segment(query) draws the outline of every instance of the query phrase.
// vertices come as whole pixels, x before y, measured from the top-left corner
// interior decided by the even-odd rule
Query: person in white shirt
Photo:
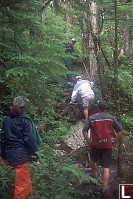
[[[92,90],[94,83],[87,80],[84,80],[80,77],[82,76],[78,76],[77,75],[76,80],[77,81],[73,89],[72,96],[71,94],[71,99],[70,103],[74,103],[76,99],[78,94],[81,96],[82,102],[84,109],[84,111],[85,121],[89,120],[88,119],[88,111],[91,103],[94,99],[95,96],[93,90]]]

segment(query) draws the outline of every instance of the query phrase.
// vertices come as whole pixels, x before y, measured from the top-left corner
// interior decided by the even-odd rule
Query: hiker
[[[39,166],[39,158],[37,154],[36,155],[37,149],[37,144],[40,144],[42,140],[41,139],[37,130],[34,124],[28,115],[27,116],[23,110],[29,101],[29,100],[25,98],[22,96],[17,96],[13,101],[13,107],[9,112],[9,116],[6,117],[3,121],[1,132],[1,151],[2,163],[5,167],[8,164],[14,168],[16,172],[15,183],[14,199],[26,199],[32,195],[32,191],[31,176],[29,168],[29,165],[32,159],[32,155],[35,160],[37,162],[37,166]]]
[[[83,106],[84,110],[85,121],[89,120],[88,119],[88,111],[92,102],[94,99],[94,93],[92,89],[94,84],[94,83],[87,80],[83,80],[81,76],[76,76],[76,83],[73,89],[72,96],[71,94],[71,99],[70,103],[74,103],[76,99],[78,94],[81,96]]]
[[[72,65],[72,61],[71,57],[73,52],[74,52],[73,48],[74,44],[75,46],[76,40],[75,38],[72,38],[70,42],[67,44],[66,48],[65,53],[69,55],[69,57],[67,57],[66,61],[65,59],[65,65],[68,70],[68,71],[72,71],[73,69]],[[67,81],[70,83],[72,83],[72,76],[73,75],[69,74],[67,76]]]
[[[124,131],[122,127],[115,118],[111,115],[105,112],[106,108],[106,101],[102,100],[97,102],[98,110],[98,112],[94,114],[89,117],[82,131],[85,138],[88,144],[91,145],[90,156],[90,167],[92,168],[92,172],[95,177],[97,177],[97,163],[99,159],[101,165],[103,168],[103,179],[102,194],[106,194],[108,189],[109,175],[109,169],[112,159],[112,145],[115,144],[122,135]],[[117,135],[114,140],[114,141],[111,140],[114,130],[115,129],[117,133]],[[88,130],[91,129],[91,133],[92,141],[88,136]]]

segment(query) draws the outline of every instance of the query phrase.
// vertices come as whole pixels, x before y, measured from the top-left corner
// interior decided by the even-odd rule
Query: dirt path
[[[70,133],[72,133],[66,137],[68,138],[67,141],[68,147],[69,145],[72,149],[76,149],[80,147],[85,145],[85,141],[83,136],[82,131],[83,128],[85,123],[81,122],[83,121],[78,121],[75,126],[74,124],[70,129]]]

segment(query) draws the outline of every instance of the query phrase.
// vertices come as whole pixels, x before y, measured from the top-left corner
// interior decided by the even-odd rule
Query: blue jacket
[[[36,156],[37,148],[34,135],[32,122],[28,119],[20,116],[25,113],[23,111],[21,114],[17,114],[13,109],[9,111],[9,116],[5,118],[2,125],[1,134],[1,155],[2,159],[7,159],[9,164],[12,165],[18,165],[23,164],[30,161],[31,160],[31,156]]]

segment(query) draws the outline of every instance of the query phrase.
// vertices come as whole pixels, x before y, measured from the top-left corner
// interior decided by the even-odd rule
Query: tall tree
[[[71,13],[71,1],[69,0],[65,0],[65,4],[66,14],[66,27],[68,30],[69,31],[70,31],[72,23],[72,21],[71,16],[72,18]]]
[[[50,4],[48,3],[52,3],[52,0],[40,0],[41,16],[41,23],[44,23],[45,17],[45,11],[46,7]]]
[[[119,88],[118,71],[118,15],[117,4],[117,0],[114,1],[115,18],[115,40],[114,57],[114,82],[115,96],[116,108],[117,118],[120,123],[121,118],[120,117],[120,110],[119,93]],[[118,159],[117,163],[118,175],[121,176],[122,176],[123,172],[122,167],[122,138],[120,138],[118,146]]]
[[[91,28],[89,29],[91,30],[89,36],[89,46],[93,46],[93,47],[90,51],[90,76],[92,81],[94,81],[96,78],[97,71],[98,69],[99,61],[98,57],[99,51],[99,47],[97,38],[98,38],[99,27],[98,18],[99,20],[98,13],[98,8],[95,2],[94,1],[90,1],[90,11],[91,9],[90,24]]]
[[[86,66],[86,68],[88,68],[90,74],[89,75],[91,80],[94,81],[96,77],[97,69],[98,69],[97,64],[96,56],[98,56],[94,53],[96,53],[95,48],[98,44],[95,43],[98,42],[94,39],[98,36],[98,9],[95,2],[94,1],[84,0],[80,0],[82,11],[81,9],[82,23],[82,52],[84,53],[85,57],[84,61]]]
[[[124,45],[123,48],[124,46],[123,50],[124,48],[124,53],[128,58],[129,61],[131,61],[132,57],[132,27],[133,29],[132,25],[132,21],[133,23],[132,18],[132,11],[130,14],[128,7],[131,6],[131,1],[126,1],[125,4],[126,8],[124,18],[125,16],[125,26],[123,30],[124,41]]]
[[[1,13],[0,22],[1,27],[0,33],[1,39],[1,53],[0,57],[1,63],[1,69],[3,72],[1,76],[1,82],[3,82],[3,87],[1,95],[3,95],[3,93],[7,93],[11,98],[15,95],[26,95],[31,98],[36,105],[39,97],[40,101],[39,106],[45,108],[44,103],[51,105],[52,101],[54,103],[56,102],[53,100],[49,100],[52,96],[52,99],[56,98],[56,94],[53,93],[51,97],[50,90],[53,90],[54,84],[56,84],[56,88],[55,93],[57,92],[59,84],[56,83],[59,81],[63,81],[61,77],[65,71],[62,59],[61,58],[63,55],[63,45],[64,33],[63,31],[65,26],[62,22],[54,13],[49,6],[45,4],[46,8],[45,9],[45,14],[47,17],[42,25],[40,22],[42,12],[39,12],[39,5],[37,1],[26,0],[17,2],[14,0],[13,2],[9,1],[0,1],[0,9]]]

